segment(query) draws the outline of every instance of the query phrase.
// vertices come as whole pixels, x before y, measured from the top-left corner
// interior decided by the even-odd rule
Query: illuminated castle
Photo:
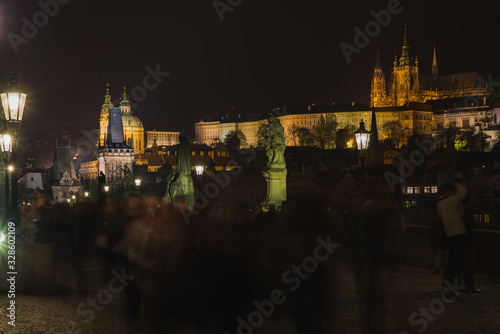
[[[388,82],[380,64],[380,58],[378,50],[371,86],[371,107],[399,107],[411,102],[424,103],[429,100],[443,99],[448,98],[458,98],[470,96],[487,95],[489,90],[478,80],[478,72],[473,72],[448,75],[439,75],[436,51],[434,46],[433,62],[431,70],[431,75],[423,75],[419,73],[419,63],[417,57],[413,58],[410,53],[410,49],[406,27],[401,56],[398,61],[396,53],[391,74]]]

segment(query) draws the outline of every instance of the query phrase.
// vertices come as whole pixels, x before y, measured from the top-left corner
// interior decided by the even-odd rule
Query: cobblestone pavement
[[[82,272],[78,274],[71,266],[63,264],[57,267],[59,292],[54,296],[16,295],[16,327],[7,324],[6,311],[8,299],[5,293],[0,294],[0,333],[34,333],[38,334],[95,333],[103,334],[120,333],[130,334],[141,333],[211,333],[224,334],[220,323],[208,321],[198,326],[179,322],[171,318],[154,305],[143,303],[139,320],[132,317],[125,306],[126,297],[123,292],[112,294],[112,301],[95,312],[95,318],[87,324],[84,320],[89,318],[89,314],[79,316],[77,309],[81,303],[86,303],[88,298],[96,298],[100,290],[107,288],[110,277],[102,270],[103,264],[94,258],[84,264]],[[477,286],[485,291],[481,294],[461,295],[466,302],[462,304],[443,304],[438,301],[439,296],[440,276],[427,269],[402,267],[396,279],[388,279],[384,297],[387,312],[376,317],[378,332],[403,334],[410,333],[479,333],[483,334],[500,333],[500,277],[476,275]],[[354,277],[347,269],[340,268],[340,273],[324,291],[326,298],[324,305],[324,328],[322,333],[364,333],[361,319],[363,318]],[[263,325],[254,329],[253,333],[258,334],[277,333],[292,334],[299,333],[291,315],[293,309],[286,303],[276,307],[276,312],[264,321]],[[77,280],[81,276],[85,277],[84,281]],[[83,290],[78,286],[86,286]],[[91,310],[85,306],[84,310]]]

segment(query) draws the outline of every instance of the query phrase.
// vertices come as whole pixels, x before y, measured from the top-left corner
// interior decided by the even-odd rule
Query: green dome
[[[123,114],[122,116],[123,126],[126,127],[137,127],[144,128],[142,122],[135,116],[128,114]]]

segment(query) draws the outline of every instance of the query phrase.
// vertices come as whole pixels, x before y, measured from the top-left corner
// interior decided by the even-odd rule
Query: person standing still
[[[441,186],[441,192],[443,195],[438,204],[438,213],[445,230],[446,240],[446,246],[449,252],[448,261],[443,276],[442,284],[441,299],[446,302],[464,302],[458,295],[458,287],[460,280],[460,274],[464,264],[467,234],[463,218],[463,209],[462,202],[465,198],[467,193],[461,181],[456,178],[452,184],[446,183]]]

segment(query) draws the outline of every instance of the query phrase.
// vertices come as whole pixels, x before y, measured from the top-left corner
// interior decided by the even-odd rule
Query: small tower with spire
[[[436,45],[434,45],[433,61],[432,66],[432,75],[435,81],[438,77],[438,65],[437,60]]]
[[[371,92],[371,103],[370,103],[372,107],[382,107],[386,105],[386,101],[387,93],[385,75],[381,66],[380,61],[380,53],[377,47],[376,63],[375,61],[374,73],[372,77]]]
[[[112,101],[111,103],[111,98],[109,90],[109,83],[107,83],[106,86],[106,91],[105,95],[104,102],[101,108],[100,121],[100,136],[99,145],[100,147],[104,146],[105,140],[105,136],[107,132],[108,122],[109,118],[109,114],[110,108],[114,107]]]
[[[124,90],[120,103],[120,107],[122,115],[129,114],[131,114],[131,107],[129,101],[127,97],[126,91],[126,87],[124,85],[123,90]]]

